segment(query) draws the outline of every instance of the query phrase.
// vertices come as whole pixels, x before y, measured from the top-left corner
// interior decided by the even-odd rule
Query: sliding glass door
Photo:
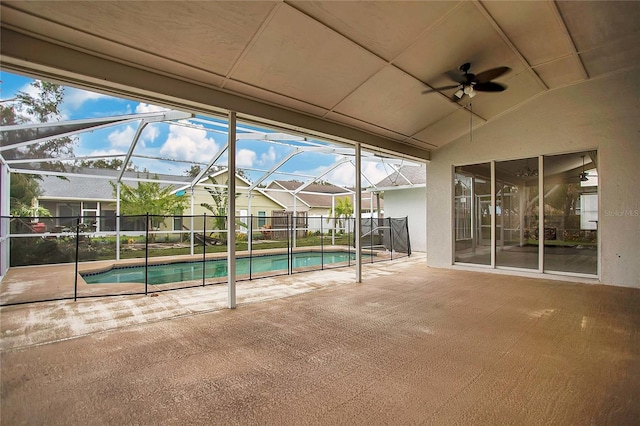
[[[598,275],[598,179],[596,150],[568,154],[526,158],[508,161],[497,161],[492,174],[492,163],[486,163],[456,167],[454,174],[454,211],[455,263],[463,263],[559,273]],[[542,191],[539,185],[543,180]],[[495,206],[491,205],[494,196]]]

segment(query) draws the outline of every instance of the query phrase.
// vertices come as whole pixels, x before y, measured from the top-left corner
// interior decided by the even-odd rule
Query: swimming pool
[[[203,276],[203,261],[194,261],[190,262],[183,262],[149,265],[147,274],[148,284],[153,285],[195,280],[201,280]],[[115,267],[107,271],[81,274],[87,284],[120,283],[145,283],[145,266],[131,266],[129,267]],[[249,267],[251,267],[251,273],[261,273],[275,271],[286,271],[288,267],[288,254],[279,254],[255,256],[252,258],[239,256],[236,260],[236,275],[242,275],[249,274]],[[293,269],[299,268],[310,267],[355,260],[355,253],[339,252],[301,252],[292,254]],[[207,260],[205,264],[205,278],[218,278],[227,276],[227,258]]]

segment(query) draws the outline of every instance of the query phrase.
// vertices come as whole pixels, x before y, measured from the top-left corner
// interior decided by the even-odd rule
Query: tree
[[[117,170],[121,170],[124,160],[117,158],[113,158],[110,160],[105,159],[91,160],[83,160],[76,164],[80,167],[86,167],[104,169]],[[130,160],[126,168],[126,171],[138,171],[138,166],[134,166]]]
[[[226,226],[226,210],[228,203],[228,179],[223,188],[220,188],[218,183],[215,178],[210,176],[209,181],[213,186],[209,187],[205,185],[205,190],[211,195],[213,204],[205,203],[201,203],[201,206],[207,209],[213,214],[214,226],[216,230],[224,230]],[[218,237],[223,241],[227,241],[226,233],[219,233]],[[240,221],[236,219],[236,225],[246,227],[246,225]],[[236,192],[235,197],[237,198],[240,194]]]
[[[56,84],[38,80],[34,80],[31,85],[38,93],[34,96],[24,92],[18,92],[15,102],[6,107],[1,105],[0,118],[3,126],[8,125],[22,124],[35,121],[41,123],[61,120],[60,106],[64,99],[64,87]],[[75,140],[70,137],[62,137],[4,152],[7,159],[33,158],[51,158],[73,155],[73,147]],[[2,137],[3,145],[9,145],[30,136],[26,133],[34,133],[34,131],[26,131],[19,132],[3,132]],[[64,168],[61,163],[53,161],[49,163],[41,163],[42,168],[59,170]]]
[[[344,229],[344,219],[348,218],[352,216],[354,211],[353,205],[350,197],[342,197],[340,198],[336,198],[336,203],[334,209],[330,212],[328,220],[332,217],[337,220],[339,228]]]
[[[64,97],[64,87],[56,84],[36,80],[30,84],[37,90],[37,94],[33,96],[25,92],[19,92],[14,102],[4,105],[0,103],[0,125],[5,126],[23,124],[35,120],[39,122],[59,121],[61,117],[59,107]],[[36,175],[18,174],[13,174],[10,187],[10,213],[17,216],[50,216],[48,210],[40,207],[36,208],[32,206],[33,199],[40,195],[40,190],[38,180],[42,178]],[[16,149],[8,150],[3,153],[6,159],[52,158],[62,155],[72,155],[74,140],[69,137],[64,137]],[[33,131],[24,130],[20,131],[0,131],[0,139],[4,147],[12,144],[35,136]],[[38,163],[41,168],[51,170],[63,170],[64,166],[58,162]]]
[[[184,172],[186,176],[195,177],[201,172],[201,168],[200,166],[196,164],[192,164],[189,169]]]
[[[165,216],[179,214],[186,208],[186,200],[173,193],[173,186],[161,187],[159,182],[138,182],[136,187],[131,186],[121,183],[120,196],[120,213],[126,215],[145,215],[149,213],[149,222],[147,225],[150,229],[157,230],[164,224]],[[111,182],[115,194],[117,192],[115,183]],[[153,233],[150,237],[151,242],[155,240]]]
[[[41,206],[35,206],[33,201],[42,194],[37,180],[30,175],[22,174],[14,174],[11,176],[10,189],[10,215],[18,217],[29,217],[33,218],[40,217],[50,217],[51,214],[49,210]]]

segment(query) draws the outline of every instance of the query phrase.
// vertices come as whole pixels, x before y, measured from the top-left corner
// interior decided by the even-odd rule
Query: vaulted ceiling
[[[30,71],[21,61],[31,61],[47,52],[32,52],[42,46],[60,46],[83,55],[193,84],[241,100],[233,104],[241,113],[246,99],[314,119],[310,123],[330,122],[334,129],[349,128],[425,152],[439,148],[469,131],[468,96],[457,102],[452,101],[453,89],[423,94],[426,89],[451,85],[450,73],[469,61],[473,73],[505,65],[512,70],[496,80],[509,88],[501,93],[480,92],[472,101],[473,123],[479,126],[548,91],[637,66],[640,61],[640,2],[632,1],[495,1],[429,1],[393,2],[286,1],[128,2],[3,1],[1,7],[3,68]],[[113,86],[133,81],[115,72],[105,76],[96,71],[89,77]],[[208,100],[215,106],[229,108],[229,102],[213,96]],[[81,74],[89,72],[67,60],[67,70]]]

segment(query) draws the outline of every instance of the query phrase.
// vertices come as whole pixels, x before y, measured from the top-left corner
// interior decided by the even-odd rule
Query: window
[[[258,220],[257,224],[260,228],[265,226],[266,224],[266,212],[264,211],[258,211]]]

